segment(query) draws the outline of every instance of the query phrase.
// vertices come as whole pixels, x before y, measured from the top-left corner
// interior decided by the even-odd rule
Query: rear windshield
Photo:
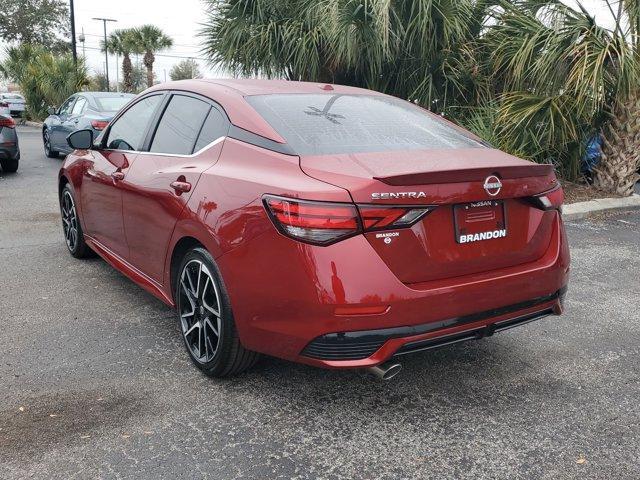
[[[123,97],[117,96],[119,97],[95,97],[95,100],[100,111],[112,112],[116,112],[123,106],[129,102],[133,96],[127,96]]]
[[[296,153],[303,155],[316,155],[427,149],[449,149],[483,147],[481,143],[459,131],[437,117],[408,102],[390,97],[364,95],[288,94],[247,96],[246,99],[287,142]]]

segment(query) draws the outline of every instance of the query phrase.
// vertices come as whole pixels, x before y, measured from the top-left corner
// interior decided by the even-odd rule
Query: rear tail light
[[[358,205],[361,216],[364,229],[366,231],[404,228],[413,225],[433,209],[433,207],[419,206],[421,207],[405,207],[387,206],[365,205]]]
[[[564,200],[564,195],[563,190],[559,184],[553,189],[538,195],[531,197],[530,199],[534,206],[545,211],[552,210],[557,210],[562,212],[562,207]]]
[[[323,202],[312,202],[269,196],[265,196],[263,200],[267,211],[276,227],[282,234],[306,243],[321,245],[327,245],[352,236],[360,232],[359,218],[355,205]]]
[[[14,120],[10,117],[4,117],[0,116],[0,127],[16,128],[15,127],[16,125]]]
[[[105,121],[96,120],[92,120],[91,123],[92,127],[97,130],[102,130],[107,127],[107,126],[109,122]]]
[[[267,195],[263,199],[266,210],[277,229],[284,235],[306,243],[325,246],[364,232],[377,230],[405,228],[414,224],[435,207],[424,206],[416,207],[392,207],[368,205],[358,205],[342,203],[318,202],[285,198]]]

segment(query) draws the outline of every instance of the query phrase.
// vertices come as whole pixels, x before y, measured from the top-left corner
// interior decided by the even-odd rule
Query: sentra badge
[[[421,191],[419,192],[390,192],[372,193],[371,196],[373,200],[399,199],[413,199],[426,198],[426,193]]]

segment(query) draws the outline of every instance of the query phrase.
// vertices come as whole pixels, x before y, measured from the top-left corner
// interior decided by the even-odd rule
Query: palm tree
[[[132,79],[132,70],[133,68],[130,56],[133,53],[142,53],[136,42],[133,29],[120,29],[112,32],[107,39],[106,46],[104,42],[101,42],[101,49],[104,53],[105,50],[112,54],[122,55],[123,89],[126,92],[133,92]]]
[[[564,178],[573,179],[580,175],[580,158],[588,139],[604,133],[604,154],[595,176],[596,185],[611,192],[627,195],[632,194],[640,159],[640,100],[638,96],[639,60],[637,37],[640,13],[637,0],[622,0],[614,6],[613,0],[602,0],[616,19],[616,28],[604,28],[582,7],[574,9],[557,0],[514,0],[503,3],[487,33],[481,40],[489,54],[492,87],[497,94],[495,132],[500,137],[534,160],[557,163]]]
[[[147,81],[148,87],[152,87],[154,78],[153,69],[153,64],[155,60],[154,53],[171,47],[174,41],[168,36],[163,33],[161,29],[153,25],[145,25],[134,30],[134,41],[140,51],[144,53],[143,62],[147,70]]]
[[[413,100],[433,110],[440,111],[461,103],[474,104],[484,85],[474,79],[478,71],[471,43],[480,30],[492,2],[485,0],[440,0],[399,2],[363,0],[207,0],[208,16],[200,33],[203,49],[213,65],[221,66],[239,75],[259,75],[309,81],[332,82],[369,87]]]
[[[604,156],[595,178],[600,187],[629,194],[637,170],[640,121],[639,68],[640,1],[636,0],[601,0],[616,19],[615,29],[602,28],[583,7],[572,8],[557,0],[408,0],[399,3],[386,0],[207,0],[208,14],[200,34],[204,52],[212,65],[223,67],[239,75],[341,83],[376,89],[418,103],[468,126],[503,149],[538,162],[554,163],[563,177],[572,180],[580,175],[580,159],[588,139],[604,131]]]
[[[638,74],[636,70],[631,87],[625,85],[620,94],[613,98],[612,105],[608,106],[607,112],[610,116],[610,121],[605,125],[603,153],[602,161],[596,170],[595,183],[602,189],[624,195],[631,195],[634,191],[635,184],[640,180],[638,173],[640,166],[640,87],[638,80]],[[617,15],[609,2],[606,2],[616,19],[615,33],[622,36],[631,42],[633,56],[636,64],[640,64],[640,3],[636,0],[619,0]]]

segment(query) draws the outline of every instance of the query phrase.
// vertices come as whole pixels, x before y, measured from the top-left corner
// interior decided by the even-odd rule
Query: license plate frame
[[[485,241],[496,238],[508,237],[507,212],[506,205],[503,200],[486,200],[484,201],[472,202],[453,205],[454,235],[457,244],[461,244],[474,243],[478,241]],[[470,235],[481,234],[481,233],[491,237],[478,240],[466,241],[461,241],[461,237]],[[488,232],[500,232],[499,236],[494,236]]]

